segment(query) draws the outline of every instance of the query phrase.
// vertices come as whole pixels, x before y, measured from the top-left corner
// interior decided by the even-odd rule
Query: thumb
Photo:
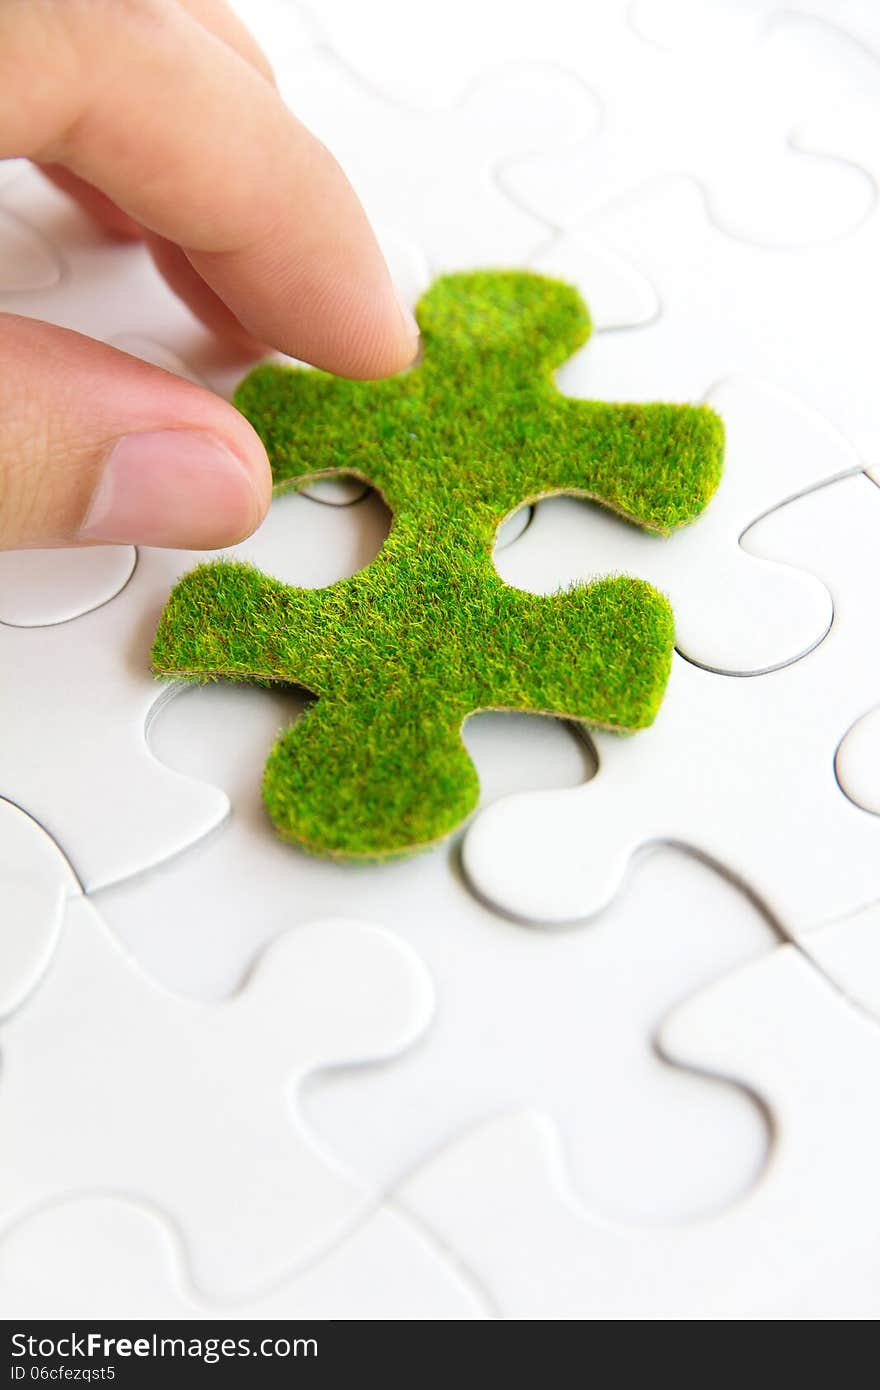
[[[271,475],[263,445],[247,421],[229,404],[205,390],[87,337],[34,320],[3,314],[0,318],[0,549],[105,542],[134,543],[165,547],[213,548],[234,543],[250,533],[263,518],[271,496]]]

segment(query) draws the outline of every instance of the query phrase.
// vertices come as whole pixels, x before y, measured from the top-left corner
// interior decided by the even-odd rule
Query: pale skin
[[[26,156],[69,194],[113,237],[141,238],[170,286],[210,328],[255,357],[268,345],[340,375],[362,378],[385,376],[409,366],[417,351],[417,326],[399,298],[359,201],[335,160],[280,101],[267,59],[224,0],[0,0],[0,158]],[[209,392],[81,335],[35,320],[0,313],[0,549],[119,542],[202,548],[230,545],[256,528],[268,507],[272,481],[260,438],[232,406]]]

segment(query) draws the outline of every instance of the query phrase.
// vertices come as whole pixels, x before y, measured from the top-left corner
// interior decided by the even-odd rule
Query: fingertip
[[[327,294],[306,297],[303,309],[281,349],[290,356],[337,375],[357,380],[375,380],[394,375],[411,367],[418,357],[420,348],[420,330],[411,309],[389,278],[384,277],[370,293],[363,281],[339,287]],[[311,300],[321,307],[313,309],[306,308]]]

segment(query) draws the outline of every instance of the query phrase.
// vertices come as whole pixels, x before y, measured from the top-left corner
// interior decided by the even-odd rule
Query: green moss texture
[[[263,364],[238,389],[235,402],[266,442],[277,489],[296,488],[320,475],[355,473],[380,490],[393,514],[392,530],[377,558],[359,574],[322,590],[298,590],[245,565],[221,560],[198,567],[175,586],[161,619],[152,652],[156,673],[200,681],[218,678],[296,684],[320,697],[275,744],[264,774],[264,802],[281,835],[317,853],[378,859],[427,846],[453,831],[476,807],[479,781],[460,734],[465,718],[478,710],[534,711],[628,732],[650,724],[660,704],[670,669],[674,630],[667,600],[643,580],[612,576],[550,596],[531,596],[502,583],[491,559],[497,528],[527,501],[561,492],[593,498],[642,527],[664,534],[699,515],[719,482],[723,452],[722,422],[709,408],[662,404],[613,404],[564,398],[555,388],[552,371],[588,339],[590,316],[575,289],[528,272],[486,271],[445,276],[435,282],[416,309],[425,346],[422,363],[405,374],[380,382],[353,382],[310,370]]]

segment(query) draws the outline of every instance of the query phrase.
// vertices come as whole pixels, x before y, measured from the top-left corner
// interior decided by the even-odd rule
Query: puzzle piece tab
[[[243,382],[236,402],[265,439],[277,485],[296,485],[311,475],[348,470],[376,485],[395,516],[390,536],[375,562],[355,578],[320,592],[295,591],[242,566],[205,565],[178,584],[160,622],[152,654],[157,673],[190,679],[231,678],[303,685],[321,698],[272,751],[264,785],[266,804],[281,835],[323,853],[376,858],[425,846],[454,830],[476,805],[478,782],[459,735],[463,719],[478,709],[526,709],[631,731],[651,723],[663,693],[673,639],[667,601],[641,580],[610,578],[548,598],[537,598],[503,585],[491,559],[500,523],[526,501],[559,491],[591,496],[638,524],[664,534],[699,514],[719,481],[723,443],[722,423],[707,407],[616,405],[567,399],[556,393],[550,373],[589,335],[589,317],[575,290],[534,274],[477,272],[440,279],[419,306],[426,355],[420,367],[391,381],[364,384],[272,367],[259,368]]]

